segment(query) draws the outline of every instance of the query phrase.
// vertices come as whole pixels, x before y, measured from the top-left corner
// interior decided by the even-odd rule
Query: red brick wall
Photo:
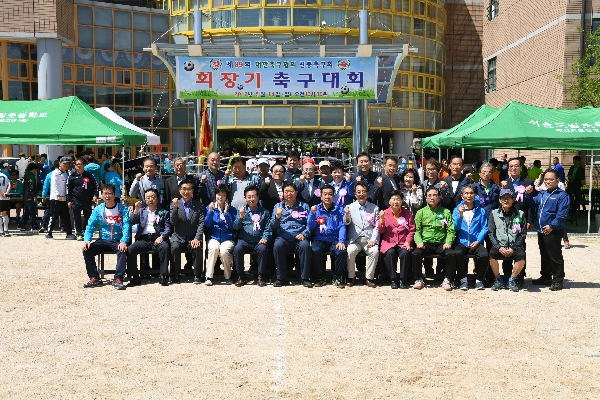
[[[468,2],[447,3],[446,56],[446,97],[444,120],[444,128],[450,128],[458,124],[484,103],[484,86],[481,50],[483,29],[484,3],[472,3]]]
[[[19,32],[52,34],[56,34],[74,42],[74,6],[72,0],[36,0],[32,1],[12,0],[2,0],[2,13],[0,13],[0,32]]]

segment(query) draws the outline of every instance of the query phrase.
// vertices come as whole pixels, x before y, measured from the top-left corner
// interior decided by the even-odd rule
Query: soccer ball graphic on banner
[[[194,67],[194,63],[190,60],[183,62],[183,67],[185,71],[189,71],[187,72],[193,71]]]

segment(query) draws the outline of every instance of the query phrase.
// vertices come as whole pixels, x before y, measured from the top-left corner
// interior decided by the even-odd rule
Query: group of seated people
[[[112,285],[117,289],[125,289],[123,279],[127,273],[129,287],[141,284],[137,261],[139,253],[151,250],[158,253],[160,264],[159,282],[164,286],[181,281],[181,253],[191,253],[195,284],[202,283],[203,240],[207,249],[204,284],[212,287],[216,262],[220,257],[226,283],[241,287],[248,282],[244,255],[252,253],[250,269],[257,269],[256,284],[265,286],[273,264],[275,268],[274,287],[288,285],[289,252],[297,253],[301,284],[308,288],[326,286],[325,254],[332,255],[332,285],[341,288],[356,285],[356,257],[362,250],[366,256],[365,286],[376,287],[375,273],[380,253],[387,268],[392,288],[424,288],[423,259],[438,256],[438,271],[444,274],[443,289],[452,291],[456,279],[461,290],[468,290],[466,255],[474,256],[476,265],[475,289],[482,290],[489,266],[495,276],[491,290],[506,288],[518,292],[517,280],[525,263],[526,212],[516,206],[516,202],[539,207],[549,224],[539,226],[538,235],[553,237],[549,239],[537,237],[546,252],[546,262],[539,283],[552,285],[551,290],[561,290],[564,268],[552,244],[565,219],[563,193],[555,184],[558,178],[553,170],[547,170],[545,176],[547,190],[537,193],[531,185],[516,190],[505,182],[500,186],[490,181],[483,166],[480,183],[474,183],[464,176],[458,177],[463,160],[453,158],[453,174],[446,183],[438,181],[435,159],[426,165],[430,179],[420,185],[416,171],[408,168],[401,177],[396,177],[397,161],[390,158],[381,177],[371,170],[368,152],[358,156],[359,171],[352,176],[345,174],[342,166],[320,163],[321,178],[314,177],[315,165],[303,165],[301,170],[276,164],[271,167],[271,174],[250,177],[234,159],[232,175],[210,168],[197,178],[181,173],[173,177],[180,196],[168,195],[168,184],[161,183],[153,176],[139,175],[136,194],[144,196],[135,205],[131,216],[128,208],[115,201],[115,187],[109,184],[101,187],[104,203],[94,209],[84,235],[83,253],[89,278],[84,288],[102,285],[95,262],[95,255],[107,252],[117,253],[117,267]],[[503,281],[498,260],[514,261],[508,282]],[[136,241],[129,245],[131,224],[137,224]],[[209,166],[218,164],[218,154],[208,156]],[[99,239],[92,243],[92,235],[99,224]],[[175,173],[180,167],[175,159]]]

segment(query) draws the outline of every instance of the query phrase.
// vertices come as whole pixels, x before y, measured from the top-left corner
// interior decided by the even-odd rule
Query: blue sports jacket
[[[344,213],[343,207],[334,204],[331,210],[327,211],[321,202],[317,207],[316,213],[309,212],[308,225],[312,235],[312,240],[315,240],[327,242],[334,242],[345,243],[346,239],[346,226],[343,221]],[[321,229],[321,226],[318,222],[319,217],[325,218],[325,224],[322,225],[326,228]]]
[[[566,220],[570,206],[570,198],[568,194],[558,187],[549,192],[547,190],[541,191],[535,196],[533,196],[526,194],[525,199],[531,207],[537,206],[538,208],[536,216],[536,230],[541,233],[544,226],[549,225],[554,230],[560,230],[564,229]]]
[[[488,217],[485,210],[481,205],[479,200],[476,196],[474,200],[473,217],[470,226],[469,226],[464,218],[459,216],[459,209],[465,202],[464,200],[459,203],[453,212],[453,218],[456,234],[455,243],[459,243],[468,248],[472,243],[476,241],[482,245],[488,232]]]

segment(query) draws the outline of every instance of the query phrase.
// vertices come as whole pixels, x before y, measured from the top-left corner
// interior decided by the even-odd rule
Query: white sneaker
[[[211,280],[207,278],[204,283],[205,283],[206,286],[212,286],[213,284]]]
[[[445,290],[447,291],[451,291],[452,289],[452,287],[450,282],[448,278],[447,279],[446,277],[442,283],[441,287]]]

